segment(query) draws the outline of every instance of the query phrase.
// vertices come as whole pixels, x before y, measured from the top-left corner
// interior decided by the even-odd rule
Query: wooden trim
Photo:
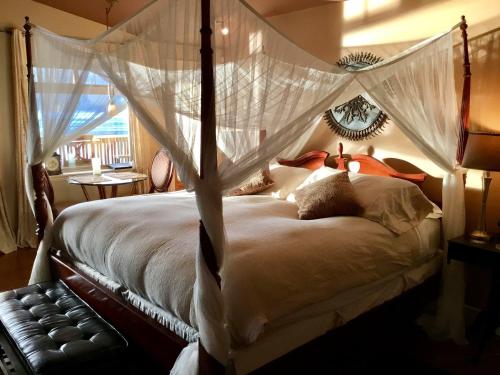
[[[124,335],[133,351],[134,356],[139,355],[145,358],[144,365],[152,362],[156,373],[168,373],[174,364],[180,352],[188,343],[171,331],[130,304],[119,293],[114,293],[100,285],[89,277],[74,268],[70,259],[52,251],[50,257],[51,272],[54,279],[59,279],[66,283],[70,289],[89,305],[100,315]]]
[[[328,157],[329,153],[325,151],[313,151],[306,153],[295,159],[282,159],[278,158],[277,160],[280,165],[294,167],[298,167],[313,170],[319,169],[325,165],[325,161]]]
[[[369,155],[360,154],[350,155],[343,154],[343,145],[340,141],[338,148],[338,156],[334,157],[337,163],[337,169],[342,170],[348,170],[348,163],[354,161],[359,162],[360,166],[358,173],[365,174],[393,177],[407,180],[420,185],[424,182],[427,176],[425,173],[418,173],[412,174],[399,172],[382,162]],[[330,153],[323,151],[312,151],[292,160],[277,159],[280,165],[305,168],[315,170],[325,165],[325,161]]]
[[[201,47],[200,51],[201,55],[201,111],[200,115],[201,129],[200,175],[201,181],[207,176],[215,178],[217,174],[216,114],[215,113],[215,89],[213,59],[213,52],[211,42],[212,35],[211,22],[211,0],[201,0]],[[220,265],[210,239],[207,233],[203,222],[200,220],[200,250],[206,263],[212,275],[220,288],[220,277],[218,273]],[[198,356],[199,374],[203,375],[224,374],[224,366],[220,363],[206,351],[203,345],[202,338],[199,339],[199,354]],[[202,181],[202,184],[209,181]],[[217,198],[222,200],[222,196]]]
[[[221,286],[221,280],[220,276],[218,272],[219,267],[218,266],[216,257],[209,237],[204,225],[200,219],[199,224],[199,234],[200,246],[202,249],[202,253],[206,264],[210,272],[215,279],[220,290]]]
[[[45,229],[48,219],[48,208],[45,200],[44,195],[48,181],[42,163],[38,163],[38,164],[31,166],[32,180],[35,196],[34,205],[35,217],[37,224],[37,236],[39,243],[43,238]],[[31,32],[32,25],[29,20],[29,17],[25,17],[25,22],[24,26],[25,34],[25,42],[27,62],[28,98],[29,98],[28,107],[28,115],[31,123],[31,114],[36,113],[36,97],[33,80],[32,61]],[[38,133],[38,139],[34,140],[40,144],[40,137]]]
[[[361,154],[357,154],[346,157],[343,153],[343,146],[340,141],[338,148],[339,155],[335,158],[337,162],[337,169],[342,170],[348,170],[348,166],[349,162],[358,162],[360,166],[358,173],[372,175],[385,176],[398,178],[410,181],[418,185],[422,184],[425,180],[427,175],[424,173],[420,173],[412,174],[399,172],[377,159],[376,159],[369,155]]]
[[[47,181],[46,177],[46,173],[41,162],[31,167],[31,170],[33,182],[33,186],[35,193],[34,209],[35,213],[35,218],[37,223],[37,227],[36,232],[39,243],[43,239],[46,226],[48,219],[48,210],[45,198],[44,197]]]
[[[202,23],[200,31],[201,35],[201,47],[200,51],[201,57],[201,108],[200,112],[201,132],[200,172],[200,178],[203,180],[206,174],[216,173],[217,169],[216,150],[209,150],[208,147],[216,147],[216,126],[215,103],[215,90],[213,60],[213,52],[211,44],[212,33],[211,24],[211,0],[201,0],[201,21]],[[212,151],[216,152],[213,155]]]
[[[470,124],[470,101],[471,79],[471,73],[469,56],[467,26],[466,17],[462,15],[460,28],[462,33],[463,45],[463,58],[464,78],[462,92],[462,97],[460,118],[459,139],[459,143],[457,147],[457,153],[456,157],[458,162],[462,163],[463,158],[467,141]]]
[[[418,185],[424,182],[427,175],[423,173],[412,174],[399,172],[395,170],[391,167],[380,161],[368,155],[359,154],[355,154],[348,160],[351,161],[360,162],[360,168],[358,173],[363,174],[375,175],[393,177],[406,180],[414,183]]]

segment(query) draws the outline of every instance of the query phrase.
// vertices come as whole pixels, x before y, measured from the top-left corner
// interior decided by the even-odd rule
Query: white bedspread
[[[426,219],[420,226],[397,237],[379,224],[359,217],[338,217],[307,221],[298,220],[296,204],[264,196],[243,196],[224,199],[224,214],[228,243],[222,275],[222,287],[226,305],[227,319],[234,346],[251,343],[262,333],[266,324],[291,314],[309,305],[323,301],[343,291],[379,280],[401,269],[423,263],[434,255],[439,245],[439,220]],[[196,320],[192,303],[192,292],[195,279],[194,261],[198,240],[198,213],[193,195],[186,193],[168,193],[94,201],[70,207],[62,212],[55,222],[54,229],[55,247],[66,250],[75,259],[89,266],[147,300],[170,312],[195,328]]]

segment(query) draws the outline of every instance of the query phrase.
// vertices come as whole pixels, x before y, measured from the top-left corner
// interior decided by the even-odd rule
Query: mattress
[[[284,324],[296,314],[350,290],[368,285],[426,263],[435,257],[439,244],[440,225],[438,220],[426,219],[417,227],[398,237],[379,224],[359,217],[338,217],[307,221],[298,221],[296,204],[264,196],[244,196],[224,198],[224,214],[227,236],[224,267],[222,271],[222,292],[225,300],[227,320],[233,348],[242,348],[258,340],[266,330]],[[73,259],[126,291],[148,311],[158,308],[175,320],[178,328],[184,324],[196,330],[196,319],[193,308],[192,289],[195,280],[194,259],[198,244],[198,214],[194,197],[188,193],[169,193],[112,199],[85,203],[71,207],[62,212],[54,224],[54,243],[56,248],[66,250]]]

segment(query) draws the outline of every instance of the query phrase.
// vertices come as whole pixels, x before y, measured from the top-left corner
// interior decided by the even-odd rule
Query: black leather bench
[[[123,369],[123,360],[127,345],[126,340],[112,327],[101,318],[87,305],[59,281],[32,285],[24,288],[0,293],[0,321],[3,335],[17,354],[18,360],[22,362],[27,373],[44,375],[61,374],[72,374],[121,373]]]

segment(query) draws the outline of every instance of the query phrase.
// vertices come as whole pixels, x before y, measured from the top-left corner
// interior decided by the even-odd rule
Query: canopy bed
[[[306,53],[280,34],[240,0],[157,0],[136,15],[95,40],[85,41],[58,36],[28,22],[25,26],[31,115],[27,146],[29,170],[27,190],[36,215],[40,245],[30,282],[39,282],[52,277],[60,278],[120,330],[125,329],[138,345],[151,349],[151,355],[173,367],[173,373],[220,373],[233,366],[243,372],[251,370],[249,362],[263,364],[334,327],[316,320],[317,332],[254,362],[259,352],[257,341],[268,321],[259,321],[259,311],[245,315],[227,299],[243,290],[250,294],[256,291],[241,278],[225,277],[240,267],[255,281],[264,274],[251,274],[252,258],[244,257],[239,264],[231,250],[232,235],[248,232],[248,228],[233,231],[224,225],[223,206],[230,224],[243,225],[246,219],[256,225],[271,211],[290,223],[292,203],[259,196],[221,199],[224,195],[266,166],[268,161],[281,153],[322,117],[327,109],[358,93],[367,93],[446,174],[443,187],[443,220],[444,240],[462,234],[464,222],[463,183],[455,161],[461,161],[467,132],[470,77],[465,19],[452,29],[462,27],[465,73],[461,121],[456,110],[451,31],[429,39],[395,57],[352,72],[330,65]],[[47,184],[42,162],[58,146],[92,128],[116,113],[118,106],[108,109],[110,99],[92,95],[86,82],[104,80],[124,96],[145,127],[165,147],[185,186],[196,195],[172,198],[185,220],[176,221],[157,211],[148,211],[161,228],[149,233],[158,243],[185,242],[192,255],[166,258],[156,264],[161,270],[143,274],[144,278],[138,285],[132,279],[139,269],[148,270],[149,260],[136,263],[117,257],[113,273],[97,260],[107,259],[109,249],[89,240],[89,247],[75,235],[81,216],[100,214],[100,223],[111,223],[104,213],[124,203],[133,207],[136,201],[127,198],[90,203],[65,210],[54,224],[44,190]],[[298,313],[307,306],[328,298],[320,294],[315,300],[297,301],[284,311],[275,312],[273,303],[267,305],[270,326],[282,327],[282,337],[294,337],[280,320],[297,314],[295,324],[308,321]],[[422,257],[433,264],[424,270],[405,270],[423,274],[413,285],[407,282],[383,290],[398,290],[364,306],[369,309],[428,279],[439,267],[433,252]],[[153,295],[164,289],[145,287],[148,277],[171,286],[166,279],[173,278],[180,290],[172,292],[180,305]],[[439,227],[433,219],[420,238],[434,239],[432,244],[407,248],[417,264],[419,249],[437,249]],[[385,175],[419,182],[423,175],[406,176],[385,168],[368,158],[358,158],[363,170],[385,170]],[[337,217],[349,229],[363,223],[393,236],[386,228],[363,218]],[[452,336],[458,334],[456,312],[446,316],[444,325]],[[176,273],[160,271],[172,262],[192,276],[184,282]],[[177,229],[178,238],[156,237],[167,222]],[[164,194],[132,198],[157,203],[140,207],[157,207]],[[199,241],[193,240],[193,218],[200,214]],[[230,28],[229,34],[212,33],[216,21]],[[305,165],[321,166],[314,153],[303,158]],[[81,103],[91,101],[93,110],[82,119]],[[119,238],[94,236],[94,241],[119,242]],[[272,337],[259,351],[265,354],[274,342]],[[386,260],[385,264],[411,264],[400,259]],[[51,254],[52,273],[48,260],[51,246],[63,251]],[[454,311],[454,305],[445,301],[442,312]],[[379,274],[379,282],[401,268]],[[128,263],[135,271],[130,273],[118,271]],[[362,287],[363,283],[358,280],[343,289]],[[256,207],[256,221],[245,208]],[[217,151],[222,149],[225,159],[218,164]],[[130,250],[130,256],[141,258],[143,253]],[[351,318],[367,311],[363,308],[351,313]],[[128,216],[115,210],[120,220]],[[56,86],[63,87],[62,93],[54,91]],[[247,236],[240,243],[250,245]],[[163,254],[150,247],[151,254]],[[346,225],[355,218],[357,225]],[[271,262],[272,250],[265,258]],[[343,252],[349,252],[349,240]],[[256,295],[255,300],[262,301],[262,295]]]

